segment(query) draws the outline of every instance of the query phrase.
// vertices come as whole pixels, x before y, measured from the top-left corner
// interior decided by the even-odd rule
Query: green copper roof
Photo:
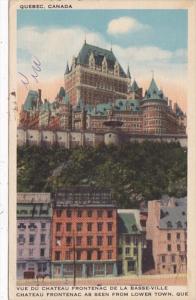
[[[164,95],[162,91],[158,89],[157,85],[153,77],[150,84],[150,85],[148,89],[145,94],[144,100],[163,100],[165,99]]]
[[[118,213],[118,229],[120,234],[140,234],[140,231],[138,227],[134,213],[128,212],[130,213]]]
[[[38,92],[36,91],[31,90],[29,91],[23,106],[23,110],[28,111],[34,109],[32,108],[36,108],[37,104],[38,96]]]
[[[136,92],[139,88],[136,81],[134,80],[132,85],[131,86],[130,91],[135,92]]]
[[[59,94],[58,94],[60,98],[66,97],[65,96],[65,91],[64,87],[61,87],[59,91]]]
[[[52,214],[52,210],[50,204],[17,204],[17,217],[24,218],[39,218],[50,217]]]
[[[89,56],[93,53],[95,60],[95,64],[101,66],[103,61],[104,57],[106,58],[108,67],[109,69],[113,69],[116,61],[117,61],[116,57],[115,56],[112,51],[113,50],[109,50],[97,47],[96,46],[85,43],[84,44],[78,55],[77,60],[77,62],[78,64],[87,65],[89,64]],[[120,74],[121,76],[126,78],[127,77],[124,71],[120,65]]]

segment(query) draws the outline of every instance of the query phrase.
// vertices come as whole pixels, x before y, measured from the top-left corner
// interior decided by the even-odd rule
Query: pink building
[[[179,201],[175,199],[168,200],[156,200],[148,202],[148,217],[146,225],[146,239],[152,243],[152,254],[154,261],[155,273],[185,273],[187,265],[187,255],[186,257],[187,249],[187,221],[186,204],[186,200],[180,199]]]

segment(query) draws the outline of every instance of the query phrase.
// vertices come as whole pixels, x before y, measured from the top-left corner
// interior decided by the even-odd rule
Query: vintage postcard
[[[79,1],[12,1],[9,5],[9,55],[9,112],[9,150],[9,299],[102,299],[196,299],[195,206],[195,124],[196,114],[194,77],[196,72],[195,49],[196,1]]]

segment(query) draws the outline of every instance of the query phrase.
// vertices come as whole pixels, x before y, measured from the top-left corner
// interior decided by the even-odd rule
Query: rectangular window
[[[107,222],[107,227],[108,231],[112,231],[112,227],[113,223],[109,222],[108,224]]]
[[[92,258],[92,251],[87,251],[87,260],[91,260]]]
[[[108,251],[107,255],[108,253],[107,257],[108,259],[112,259],[112,255],[113,251],[112,250],[108,250]]]
[[[61,217],[62,213],[62,209],[56,209],[56,215],[57,217]]]
[[[101,260],[102,256],[102,251],[97,251],[97,260]]]
[[[81,260],[81,251],[77,251],[76,254],[76,258],[77,260]]]
[[[181,247],[180,244],[177,244],[177,251],[181,251]]]
[[[72,237],[68,236],[67,238],[66,236],[66,245],[70,245],[72,242]]]
[[[176,236],[177,240],[181,239],[180,238],[180,233],[177,233]]]
[[[46,235],[45,234],[41,234],[40,236],[40,240],[41,244],[45,244],[46,240]]]
[[[44,230],[46,229],[46,223],[41,223],[41,229]]]
[[[107,217],[110,218],[113,216],[113,211],[112,210],[108,210],[107,213]]]
[[[101,218],[103,215],[103,210],[98,210],[97,213],[98,218]]]
[[[72,229],[72,224],[70,223],[66,223],[66,231],[70,232]]]
[[[112,245],[113,237],[111,236],[109,236],[107,237],[108,241],[108,245]]]
[[[87,245],[90,246],[93,244],[93,236],[87,236]]]
[[[125,251],[126,255],[129,255],[130,253],[130,248],[128,247],[126,247]]]
[[[35,241],[35,235],[31,234],[29,236],[29,244],[33,245]]]
[[[65,260],[70,260],[71,258],[71,252],[69,251],[65,251]]]
[[[56,232],[62,231],[61,230],[62,223],[56,223]]]
[[[92,231],[92,223],[87,223],[87,229],[88,231]]]
[[[92,217],[92,210],[88,210],[87,212],[87,216],[90,217]]]
[[[165,255],[162,255],[162,263],[165,263],[166,259]]]
[[[97,229],[98,231],[102,231],[103,225],[103,223],[97,223]]]
[[[66,215],[69,219],[72,215],[72,211],[69,209],[67,209],[66,214]]]
[[[170,251],[171,251],[171,244],[168,244],[167,246],[167,250]]]
[[[77,231],[82,231],[82,223],[77,223]]]
[[[57,260],[57,261],[61,259],[61,252],[59,251],[55,251],[55,260]]]
[[[167,233],[167,240],[171,240],[171,233]]]
[[[128,272],[135,271],[135,261],[128,261]]]
[[[97,239],[97,246],[102,246],[103,242],[103,240],[102,236],[98,236]]]
[[[43,257],[45,256],[45,250],[46,249],[42,248],[40,250],[40,256]]]
[[[126,236],[125,240],[126,244],[126,245],[130,245],[131,241],[131,240],[130,236]]]
[[[76,237],[76,245],[79,246],[81,245],[82,241],[82,237]]]
[[[79,209],[77,212],[77,216],[80,217],[82,217],[82,210]]]
[[[137,256],[138,254],[138,248],[134,248],[134,256]]]

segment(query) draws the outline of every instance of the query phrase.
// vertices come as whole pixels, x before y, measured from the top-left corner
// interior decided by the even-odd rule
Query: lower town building
[[[155,273],[185,273],[187,268],[187,222],[186,203],[186,199],[164,199],[162,200],[156,200],[148,202],[148,217],[146,225],[146,237],[148,241],[151,241],[152,245],[152,256],[153,254]]]
[[[51,267],[52,277],[74,277],[109,276],[117,275],[117,211],[116,206],[112,198],[111,191],[107,189],[96,189],[84,186],[80,187],[69,188],[54,195],[53,203],[52,232]]]
[[[144,237],[140,223],[139,210],[127,209],[119,209],[118,212],[118,274],[129,275],[134,274],[141,275],[142,271],[142,251],[145,245]]]
[[[51,213],[50,194],[46,193],[18,193],[17,200],[17,279],[30,278],[35,278],[38,276],[50,276],[50,235]]]

